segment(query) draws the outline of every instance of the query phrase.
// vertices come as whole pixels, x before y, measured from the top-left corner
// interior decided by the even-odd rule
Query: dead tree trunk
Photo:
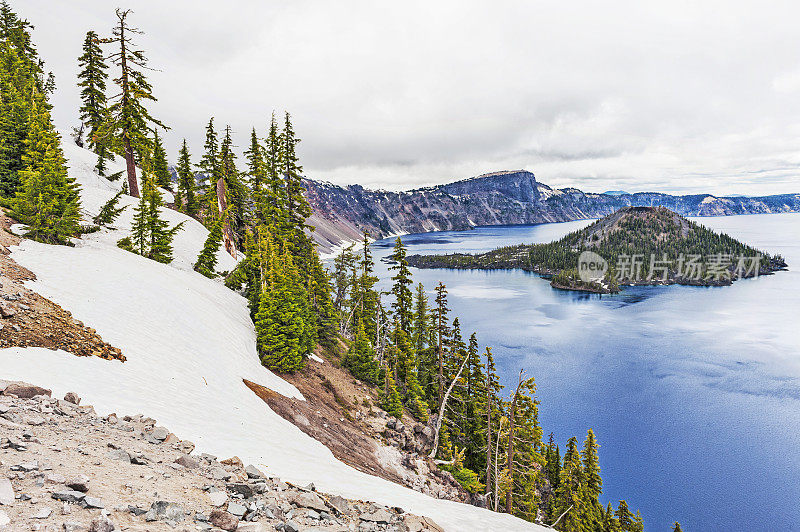
[[[465,356],[457,373],[443,397],[439,410],[436,425],[433,447],[429,456],[433,459],[435,457],[438,449],[439,437],[446,404],[449,397],[464,368],[469,357]]]
[[[220,216],[225,216],[223,228],[223,241],[226,251],[235,259],[237,254],[232,231],[227,215],[226,185],[223,178],[219,178],[216,184],[216,189]]]
[[[485,495],[488,497],[490,490],[492,451],[492,421],[491,417],[492,403],[491,404],[492,398],[491,391],[489,387],[489,381],[488,370],[487,372],[487,437],[486,466]]]
[[[518,393],[523,380],[523,371],[521,368],[519,375],[519,382],[514,393],[511,405],[509,419],[509,428],[507,462],[507,468],[511,482],[509,489],[506,495],[506,509],[507,513],[512,514],[513,506],[513,442],[515,423],[516,406]]]

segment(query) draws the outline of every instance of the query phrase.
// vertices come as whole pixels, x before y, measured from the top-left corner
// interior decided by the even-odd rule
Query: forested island
[[[701,286],[727,286],[737,279],[769,274],[788,267],[781,256],[764,253],[723,233],[717,233],[664,207],[626,207],[560,239],[546,244],[525,244],[503,247],[481,254],[412,255],[408,257],[409,265],[420,268],[489,269],[520,269],[536,273],[551,280],[551,285],[557,288],[600,293],[618,292],[621,286],[679,284]],[[604,268],[589,271],[586,264],[593,257]]]

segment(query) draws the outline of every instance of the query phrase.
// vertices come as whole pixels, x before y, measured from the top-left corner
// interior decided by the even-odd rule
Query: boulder
[[[32,515],[31,518],[36,519],[45,519],[49,518],[52,513],[52,509],[48,507],[43,507],[38,510],[36,514]]]
[[[212,525],[226,531],[231,532],[235,531],[237,528],[240,520],[235,516],[225,511],[218,509],[214,509],[208,518]]]
[[[193,458],[187,455],[182,455],[177,458],[174,462],[188,469],[194,469],[199,467],[199,462]]]
[[[93,519],[88,528],[88,532],[111,532],[115,530],[115,526],[108,518],[104,516],[100,516],[100,517]]]
[[[330,506],[332,508],[341,515],[347,515],[349,512],[349,502],[345,499],[338,495],[329,498],[328,503]]]
[[[235,516],[240,519],[242,518],[247,511],[247,508],[243,505],[234,502],[230,502],[227,508],[227,512]]]
[[[163,441],[167,438],[170,433],[166,428],[162,427],[155,427],[150,435],[157,440]]]
[[[442,528],[437,525],[434,521],[429,518],[412,515],[405,515],[404,520],[405,526],[408,532],[444,532]]]
[[[291,497],[291,502],[300,507],[313,509],[319,511],[327,511],[328,508],[323,499],[315,492],[300,492]]]
[[[249,484],[243,483],[230,483],[226,485],[227,490],[233,493],[241,494],[245,498],[249,498],[253,496],[253,488]]]
[[[176,448],[186,454],[190,454],[194,451],[195,447],[192,441],[184,440],[175,444]]]
[[[233,456],[232,458],[225,459],[220,462],[225,465],[234,466],[240,468],[244,468],[244,465],[241,459],[237,456]]]
[[[81,492],[73,490],[62,490],[51,493],[52,498],[58,500],[65,502],[73,503],[81,501],[85,498],[85,494]]]
[[[249,478],[254,479],[262,479],[266,477],[259,469],[252,465],[245,466],[245,471]]]
[[[164,438],[164,443],[169,444],[179,443],[179,438],[173,433],[169,433],[165,439]]]
[[[131,463],[131,457],[128,452],[122,449],[113,449],[107,452],[106,457],[113,460],[118,460],[127,463]]]
[[[367,513],[360,515],[359,518],[363,521],[373,522],[381,524],[387,524],[393,521],[394,515],[390,512],[384,508],[376,508],[371,511]]]
[[[16,315],[17,311],[12,305],[5,303],[0,302],[0,318],[8,319]]]
[[[179,522],[184,520],[185,514],[183,508],[180,504],[161,500],[153,502],[150,509],[145,515],[145,521],[168,521]]]
[[[88,492],[89,487],[88,486],[90,479],[86,475],[80,474],[75,477],[71,478],[64,483],[67,487],[73,490],[85,493]]]
[[[104,507],[101,499],[96,497],[86,496],[82,503],[85,508],[96,509],[103,509]]]
[[[228,498],[226,493],[222,491],[218,491],[214,492],[208,493],[212,506],[216,507],[220,507],[225,504]]]
[[[23,383],[12,383],[7,386],[3,392],[4,395],[14,395],[20,398],[25,398],[27,399],[32,398],[38,395],[44,395],[50,397],[53,391],[41,387]]]
[[[79,405],[81,400],[81,398],[74,392],[68,392],[64,397],[64,401],[68,402],[75,405]]]
[[[10,506],[14,504],[15,498],[13,487],[9,479],[2,477],[0,480],[0,505]]]
[[[74,532],[85,531],[86,529],[83,523],[74,521],[67,521],[62,524],[63,532]]]

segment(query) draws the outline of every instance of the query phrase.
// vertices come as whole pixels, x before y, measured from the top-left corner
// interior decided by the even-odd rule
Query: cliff
[[[531,224],[603,217],[627,206],[663,206],[683,216],[712,216],[800,211],[800,193],[755,197],[718,197],[706,194],[678,196],[660,193],[610,194],[587,193],[574,188],[555,189],[537,181],[533,173],[522,170],[491,173],[447,184],[399,192],[366,189],[358,185],[342,186],[305,179],[306,194],[314,212],[309,222],[316,228],[315,238],[321,250],[328,251],[341,242],[359,239],[362,232],[366,231],[375,239],[397,234],[449,230],[462,230],[477,226]]]

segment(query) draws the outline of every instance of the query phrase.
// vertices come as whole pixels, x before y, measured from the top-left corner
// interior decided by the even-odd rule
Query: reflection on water
[[[628,287],[614,296],[556,290],[535,274],[516,271],[413,270],[415,281],[423,282],[430,294],[440,279],[448,286],[450,306],[466,332],[477,331],[480,342],[493,347],[503,381],[509,385],[521,366],[537,378],[541,422],[546,432],[553,431],[562,445],[572,434],[582,438],[590,426],[598,433],[604,482],[603,501],[623,499],[641,510],[648,530],[666,530],[675,519],[687,530],[793,530],[800,526],[800,322],[800,214],[703,218],[702,223],[765,250],[782,253],[792,269],[772,276],[735,282],[731,287]],[[587,220],[557,224],[494,227],[402,237],[410,254],[479,252],[510,244],[549,242],[592,222]],[[393,238],[372,245],[378,260],[392,252]],[[388,265],[376,260],[376,269],[387,289]]]

